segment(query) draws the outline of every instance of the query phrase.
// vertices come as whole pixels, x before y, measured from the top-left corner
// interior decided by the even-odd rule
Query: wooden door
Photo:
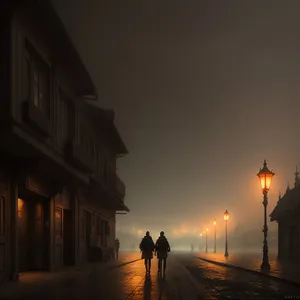
[[[7,234],[6,217],[7,213],[6,209],[7,205],[6,198],[5,194],[0,189],[0,281],[3,279],[6,274],[7,267],[6,262],[8,257],[7,252]]]
[[[34,204],[34,221],[33,225],[34,229],[33,244],[33,249],[34,257],[33,268],[37,270],[42,270],[44,266],[43,259],[43,252],[44,248],[43,237],[43,205],[41,201],[36,201]]]
[[[86,223],[86,248],[89,249],[91,245],[90,241],[92,229],[92,214],[90,212],[86,211],[85,213],[86,215],[85,219]]]
[[[19,252],[18,250],[19,256],[19,271],[21,272],[29,270],[28,269],[29,255],[29,251],[28,230],[28,203],[22,199],[19,198],[18,201],[18,238]]]
[[[62,208],[58,207],[56,207],[55,210],[55,265],[56,269],[58,269],[62,267],[63,263],[63,219]]]
[[[72,265],[74,264],[74,253],[73,232],[73,221],[72,212],[73,211],[64,209],[63,212],[63,261],[65,266]]]

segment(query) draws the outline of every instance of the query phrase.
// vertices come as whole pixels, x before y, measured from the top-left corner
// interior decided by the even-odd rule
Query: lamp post
[[[208,229],[206,226],[205,230],[206,236],[206,246],[205,251],[207,254],[208,250],[207,245],[208,247],[207,242],[207,237]]]
[[[264,160],[263,168],[260,168],[260,169],[257,175],[259,177],[261,184],[263,196],[263,201],[262,203],[264,207],[264,222],[263,231],[264,235],[263,246],[263,255],[261,267],[261,270],[270,270],[270,266],[268,256],[268,249],[267,234],[268,230],[267,223],[267,207],[268,203],[267,194],[270,189],[271,182],[272,178],[275,174],[268,169],[266,160]]]
[[[215,218],[213,223],[214,227],[214,253],[216,253],[216,222]]]
[[[227,257],[229,256],[228,251],[228,247],[227,232],[227,225],[229,217],[229,214],[227,210],[226,210],[224,214],[225,228],[225,255],[223,256]]]
[[[200,250],[202,247],[201,246],[203,242],[203,235],[204,234],[200,233],[201,241],[199,246],[199,251],[202,251]]]

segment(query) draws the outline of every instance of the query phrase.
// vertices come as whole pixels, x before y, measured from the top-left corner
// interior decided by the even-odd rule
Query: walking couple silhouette
[[[158,271],[161,275],[161,273],[165,274],[168,252],[170,252],[171,251],[169,243],[166,237],[165,236],[163,231],[160,232],[160,235],[155,244],[154,243],[149,231],[147,231],[146,234],[142,240],[140,244],[140,249],[142,253],[142,259],[144,259],[145,267],[147,275],[148,274],[150,274],[151,268],[151,261],[153,258],[153,252],[155,256],[156,255],[157,255],[158,261]]]

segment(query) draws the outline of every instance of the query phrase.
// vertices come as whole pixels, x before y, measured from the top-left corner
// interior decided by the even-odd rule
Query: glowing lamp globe
[[[229,218],[229,214],[227,210],[226,210],[224,214],[224,220],[227,221],[228,221]]]
[[[274,173],[268,169],[266,160],[264,160],[263,168],[260,169],[257,175],[259,177],[261,185],[263,192],[268,192],[270,188],[272,177],[276,174]]]
[[[216,225],[216,220],[214,220],[213,225]]]

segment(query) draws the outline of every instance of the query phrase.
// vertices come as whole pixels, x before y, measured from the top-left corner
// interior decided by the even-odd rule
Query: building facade
[[[300,251],[300,186],[300,182],[299,173],[296,169],[294,186],[292,189],[288,186],[284,195],[279,197],[277,204],[274,209],[270,215],[271,221],[277,221],[278,225],[278,260],[295,261],[299,261],[300,259],[299,255]]]
[[[11,5],[6,7],[2,20],[0,70],[0,138],[0,281],[10,278],[18,279],[19,273],[34,270],[52,271],[71,265],[77,265],[93,261],[104,261],[112,258],[115,235],[116,211],[130,211],[124,203],[125,186],[118,176],[116,170],[116,159],[128,152],[115,126],[113,111],[101,109],[96,105],[97,97],[95,86],[54,9],[48,1],[33,1],[26,6],[23,1],[11,1]]]

